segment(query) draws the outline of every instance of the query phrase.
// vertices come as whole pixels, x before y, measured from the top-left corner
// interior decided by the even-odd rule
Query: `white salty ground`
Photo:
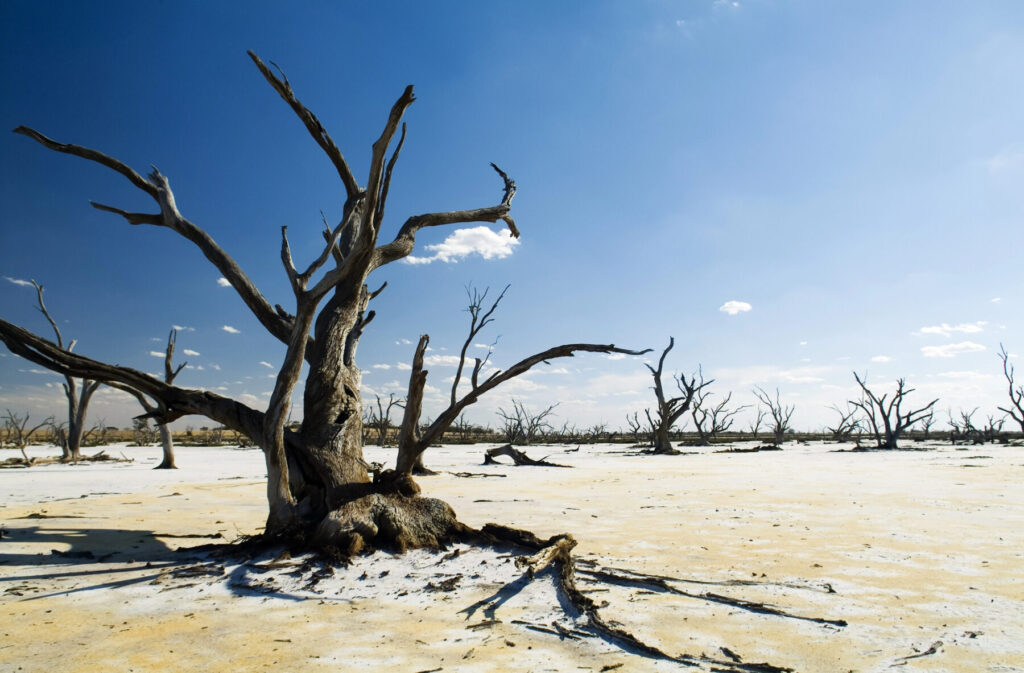
[[[492,521],[532,530],[542,536],[571,531],[580,543],[575,555],[584,562],[673,578],[674,594],[653,586],[601,584],[578,578],[593,600],[609,602],[601,614],[666,652],[787,667],[797,671],[1024,671],[1024,447],[991,445],[967,448],[928,444],[927,451],[837,453],[835,444],[789,445],[777,452],[639,456],[621,446],[527,447],[529,455],[571,465],[572,469],[480,465],[485,445],[441,447],[428,451],[427,463],[444,474],[419,480],[426,494],[444,499],[473,527]],[[515,671],[668,671],[681,665],[637,655],[586,632],[585,621],[562,610],[550,572],[528,583],[508,553],[459,547],[456,554],[414,552],[399,556],[378,553],[318,579],[298,559],[227,564],[179,549],[259,531],[265,515],[264,463],[258,450],[178,447],[176,471],[154,471],[158,448],[107,447],[135,462],[0,470],[0,671],[254,671],[258,670]],[[718,596],[769,604],[783,614],[766,614],[715,601]],[[389,463],[395,450],[370,448],[366,459]],[[29,454],[53,455],[53,448],[33,447]],[[459,471],[503,476],[457,477]],[[552,624],[578,633],[559,636]],[[807,620],[846,621],[846,627]]]

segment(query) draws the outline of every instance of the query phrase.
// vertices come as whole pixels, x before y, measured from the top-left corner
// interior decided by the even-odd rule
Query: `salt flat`
[[[485,445],[440,447],[426,453],[427,464],[443,473],[419,480],[426,494],[446,499],[469,525],[497,522],[533,530],[542,536],[569,531],[577,538],[581,585],[595,601],[608,603],[601,614],[666,652],[787,667],[799,671],[1024,671],[1024,447],[989,445],[967,448],[927,443],[927,451],[837,453],[838,444],[791,444],[777,452],[639,456],[619,445],[527,447],[530,455],[573,466],[569,469],[481,465]],[[154,671],[315,670],[478,671],[678,670],[680,664],[643,657],[585,632],[583,621],[562,610],[550,572],[527,582],[509,553],[460,547],[444,553],[376,554],[315,578],[302,559],[265,558],[244,564],[176,550],[259,531],[265,515],[263,454],[255,450],[181,447],[177,451],[179,471],[154,471],[159,449],[116,446],[106,450],[135,462],[0,470],[0,617],[0,671]],[[648,582],[595,583],[594,569],[672,577],[660,588]],[[367,460],[389,463],[395,450],[367,447]],[[52,456],[53,448],[35,447],[29,453]]]

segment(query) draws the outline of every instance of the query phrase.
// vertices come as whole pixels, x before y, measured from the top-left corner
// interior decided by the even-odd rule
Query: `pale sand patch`
[[[602,613],[665,651],[723,658],[723,646],[749,662],[765,662],[802,671],[926,670],[935,671],[1024,671],[1024,488],[1024,448],[991,446],[916,452],[837,454],[833,445],[793,446],[782,452],[645,457],[613,455],[622,447],[596,446],[565,454],[562,447],[530,447],[529,454],[576,466],[572,469],[481,466],[484,446],[444,447],[427,453],[428,464],[438,470],[506,474],[504,478],[459,478],[446,474],[421,480],[425,493],[446,499],[470,526],[492,521],[532,529],[541,536],[569,531],[580,541],[577,555],[605,566],[676,577],[678,590],[768,603],[791,615],[849,622],[843,627],[748,611],[679,594],[653,593],[636,586],[583,586],[609,590],[590,595],[611,604]],[[426,553],[365,558],[309,590],[285,568],[266,574],[228,564],[222,577],[161,577],[168,563],[189,567],[188,555],[167,550],[210,541],[172,536],[257,532],[265,513],[262,456],[257,452],[182,448],[177,472],[151,471],[159,451],[116,447],[137,461],[128,465],[61,466],[0,471],[0,520],[10,533],[0,543],[0,671],[18,671],[361,670],[364,666],[397,671],[593,670],[623,662],[622,671],[675,670],[680,666],[628,654],[601,639],[564,640],[511,622],[574,624],[557,606],[551,578],[543,575],[488,612],[485,601],[520,574],[510,559],[492,551],[467,551],[448,561]],[[426,592],[424,585],[462,574],[452,591]],[[367,460],[391,461],[394,451],[369,448]],[[94,559],[57,557],[52,550],[93,553]],[[934,654],[903,660],[941,641]],[[473,629],[493,615],[501,624]],[[252,587],[271,578],[265,594]],[[33,512],[59,518],[22,519]]]

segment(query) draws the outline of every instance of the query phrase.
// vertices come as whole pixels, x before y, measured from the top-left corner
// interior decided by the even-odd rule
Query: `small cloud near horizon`
[[[217,279],[217,284],[221,287],[230,287],[231,285],[230,281],[223,277],[221,277]]]
[[[751,304],[741,301],[732,300],[724,303],[718,310],[729,315],[737,315],[740,313],[752,310]]]
[[[257,363],[268,368],[273,369],[274,369],[274,366],[270,363],[266,361],[260,361]]]
[[[183,352],[184,355],[195,357],[200,356],[200,353],[194,350],[190,349],[184,349]]]
[[[1001,302],[1001,297],[995,297],[990,300],[991,303],[997,303]]]
[[[195,328],[193,327],[177,325],[172,325],[172,327],[175,331],[182,332],[194,332]]]
[[[973,323],[963,323],[956,325],[950,325],[946,322],[939,325],[922,327],[916,335],[934,334],[949,337],[954,333],[973,334],[983,332],[987,321],[978,321]]]
[[[165,353],[156,351],[150,351],[149,354],[150,355],[154,357],[160,358],[164,358],[165,357]]]
[[[883,355],[879,355],[871,358],[871,362],[882,363],[887,363],[892,361],[891,357]]]
[[[231,326],[225,325],[221,327],[221,329],[226,332],[232,334],[240,334],[240,330],[237,329]]]
[[[978,352],[986,350],[986,346],[972,342],[968,341],[954,344],[947,344],[940,346],[928,346],[920,348],[924,357],[935,357],[950,358],[963,353]]]

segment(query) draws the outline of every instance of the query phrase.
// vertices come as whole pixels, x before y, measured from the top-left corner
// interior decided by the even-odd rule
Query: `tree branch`
[[[252,50],[246,51],[267,81],[289,105],[305,126],[312,137],[323,150],[335,167],[345,187],[349,199],[356,197],[360,190],[357,182],[341,152],[316,116],[297,99],[286,77],[278,78]]]
[[[496,165],[490,164],[503,179],[505,185],[502,202],[498,205],[484,208],[417,215],[408,218],[392,242],[378,247],[375,252],[371,270],[407,256],[413,251],[417,232],[422,228],[460,223],[506,221],[512,236],[518,238],[519,232],[508,213],[516,190],[515,183]]]

